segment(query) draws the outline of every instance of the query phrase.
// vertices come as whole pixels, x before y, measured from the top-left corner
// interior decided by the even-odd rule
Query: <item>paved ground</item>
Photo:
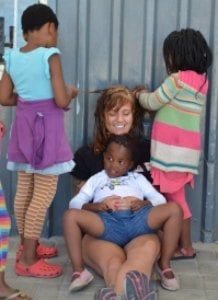
[[[195,246],[197,250],[197,256],[194,260],[173,261],[173,267],[180,280],[181,288],[178,292],[170,292],[161,288],[157,278],[159,295],[158,300],[218,300],[218,244],[216,243],[208,244],[196,243]],[[64,274],[58,278],[52,279],[40,279],[16,276],[13,270],[13,268],[15,257],[15,253],[18,242],[17,238],[12,237],[10,242],[9,263],[6,274],[6,277],[9,283],[15,287],[23,290],[33,297],[33,300],[92,300],[94,294],[97,289],[104,286],[103,280],[97,275],[91,285],[81,292],[70,294],[68,292],[68,288],[70,281],[71,273],[71,269],[62,238],[51,238],[48,242],[54,244],[56,244],[59,250],[59,256],[51,260],[56,263],[60,263],[64,269]]]

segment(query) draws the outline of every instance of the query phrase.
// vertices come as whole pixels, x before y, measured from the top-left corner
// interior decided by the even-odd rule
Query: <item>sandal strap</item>
[[[15,290],[14,293],[4,299],[11,300],[12,300],[18,297],[19,295],[20,297],[20,293],[21,294],[19,290]]]
[[[82,272],[73,272],[72,275],[72,277],[76,275],[77,277],[77,275],[80,276]]]
[[[17,298],[18,297],[24,300],[31,300],[32,298],[26,294],[22,292],[19,290],[15,290],[13,294],[12,294],[6,298],[3,298],[7,300],[12,300]]]
[[[185,248],[179,248],[179,252],[184,256],[189,256],[189,255],[192,256],[196,254],[196,249],[192,248],[191,254],[192,253],[191,255],[189,254],[188,253],[187,249]]]
[[[163,270],[161,270],[162,274],[164,274],[168,272],[172,272],[173,274],[173,272],[172,268],[167,268]]]

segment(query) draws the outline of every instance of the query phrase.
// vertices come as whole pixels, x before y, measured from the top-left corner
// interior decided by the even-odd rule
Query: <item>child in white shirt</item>
[[[98,173],[90,178],[85,184],[80,191],[70,202],[70,225],[64,218],[64,234],[74,271],[70,291],[80,290],[93,280],[92,274],[85,269],[82,257],[81,244],[82,233],[87,233],[92,236],[124,246],[131,240],[140,235],[156,232],[159,229],[163,229],[163,237],[161,253],[159,264],[163,269],[170,269],[170,260],[175,250],[180,233],[182,221],[182,211],[178,205],[170,203],[166,204],[165,198],[158,192],[154,188],[143,176],[133,171],[137,163],[137,147],[134,140],[127,135],[121,135],[117,136],[112,136],[109,140],[104,153],[104,171]],[[179,285],[172,271],[172,278],[166,279],[171,281],[172,290],[177,290]],[[149,201],[142,200],[145,198]],[[111,203],[111,196],[113,200]]]

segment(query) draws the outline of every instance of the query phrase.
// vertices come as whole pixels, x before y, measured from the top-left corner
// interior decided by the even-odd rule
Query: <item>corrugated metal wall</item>
[[[218,0],[70,0],[57,0],[55,5],[55,1],[49,1],[56,9],[60,24],[59,48],[62,52],[63,66],[66,82],[74,84],[80,88],[79,96],[72,105],[72,110],[66,114],[66,127],[70,142],[74,150],[91,140],[93,127],[93,116],[96,100],[96,96],[87,92],[99,88],[103,88],[112,84],[124,84],[132,87],[137,84],[145,84],[152,89],[156,88],[162,81],[166,75],[162,52],[162,46],[164,39],[171,31],[182,28],[189,27],[200,30],[204,35],[212,48],[214,56],[213,66],[210,70],[210,88],[207,106],[202,122],[203,151],[201,157],[200,172],[195,181],[195,190],[187,190],[188,199],[193,213],[192,224],[192,234],[193,240],[212,241],[218,239],[218,222],[216,216],[218,212],[218,204],[217,163],[218,155],[217,126],[218,102],[217,79],[218,55]],[[62,234],[61,221],[63,212],[67,208],[71,193],[71,179],[68,174],[60,177],[58,192],[49,213],[43,234],[50,235]],[[5,188],[10,211],[13,215],[13,200],[16,180],[15,176],[5,170],[5,146],[8,142],[5,138],[1,166],[1,175]],[[11,123],[12,109],[4,108],[3,117],[7,124]]]

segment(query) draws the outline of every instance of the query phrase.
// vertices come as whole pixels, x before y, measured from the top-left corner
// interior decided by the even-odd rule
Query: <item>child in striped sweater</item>
[[[186,200],[185,193],[185,185],[188,184],[192,187],[194,186],[193,175],[198,173],[201,145],[200,118],[205,104],[208,87],[207,70],[212,62],[212,53],[206,41],[201,32],[189,28],[178,31],[174,31],[168,35],[164,42],[163,51],[168,76],[162,84],[153,92],[149,92],[145,89],[139,88],[134,91],[135,95],[139,100],[140,105],[147,110],[156,111],[152,127],[151,148],[151,174],[154,186],[159,186],[161,192],[165,194],[167,201],[179,203],[183,209],[184,215],[183,226],[179,245],[174,258],[192,258],[196,256],[196,251],[192,246],[190,224],[190,220],[192,215]]]

